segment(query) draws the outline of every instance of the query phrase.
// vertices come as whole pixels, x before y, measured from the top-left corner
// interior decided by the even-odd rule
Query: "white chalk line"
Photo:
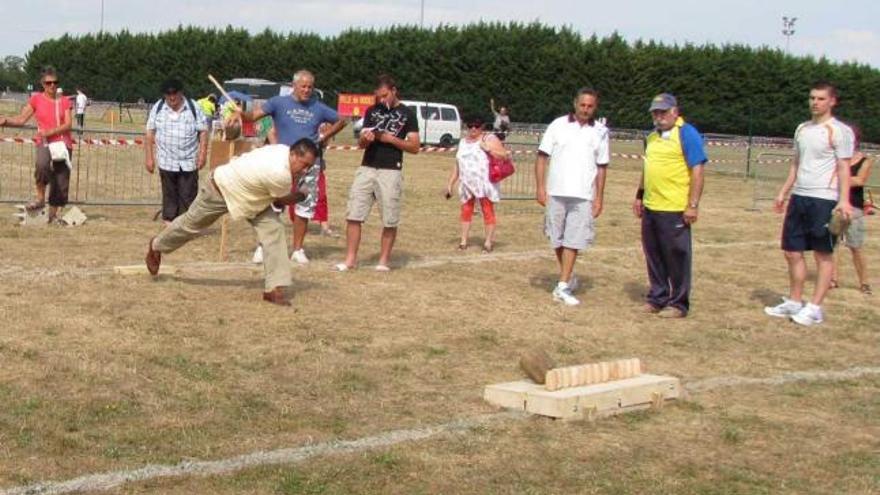
[[[555,256],[550,248],[537,250],[508,252],[499,252],[477,255],[443,255],[392,266],[394,271],[401,270],[432,268],[445,265],[466,264],[478,264],[503,261],[525,261],[543,259],[551,259]],[[35,278],[52,277],[66,275],[87,277],[92,276],[104,276],[113,274],[113,267],[61,269],[32,268],[13,265],[9,263],[0,267],[0,276],[5,277]],[[262,265],[248,262],[218,262],[196,261],[172,264],[180,270],[208,273],[240,270],[256,273],[262,272]],[[718,242],[694,243],[694,250],[777,246],[779,241],[737,241],[733,242]],[[583,252],[578,259],[578,263],[589,263],[591,254],[637,252],[642,251],[639,244],[631,246],[594,246]],[[305,269],[321,271],[331,271],[332,263],[313,260],[307,267],[293,263],[295,270]],[[359,270],[372,270],[376,265],[360,265]]]
[[[737,375],[708,378],[685,385],[686,390],[693,393],[697,393],[713,389],[748,385],[753,386],[777,386],[792,383],[802,382],[835,381],[854,379],[870,375],[880,375],[880,367],[855,367],[839,371],[799,371],[783,373],[775,376],[763,378],[746,377]]]
[[[526,414],[514,410],[455,420],[438,425],[418,428],[395,430],[380,434],[347,441],[330,441],[298,447],[256,452],[214,461],[184,461],[174,465],[151,464],[137,469],[113,471],[82,476],[64,481],[38,483],[1,490],[0,495],[59,495],[83,491],[101,491],[113,489],[127,483],[188,476],[227,475],[244,469],[284,464],[295,464],[317,457],[355,453],[428,439],[445,434],[464,433],[470,430],[493,422],[526,418]],[[790,372],[764,378],[757,378],[738,376],[722,376],[709,378],[685,384],[684,388],[692,394],[719,388],[762,385],[777,386],[791,383],[848,380],[873,375],[880,375],[880,367],[855,367],[838,371],[808,371]]]

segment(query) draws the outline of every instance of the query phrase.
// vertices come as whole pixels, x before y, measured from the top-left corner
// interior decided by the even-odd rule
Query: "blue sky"
[[[853,60],[880,68],[880,2],[856,0],[833,2],[776,0],[704,1],[678,0],[667,2],[628,0],[605,2],[565,0],[483,0],[477,1],[425,0],[424,25],[463,24],[480,21],[537,21],[556,26],[566,25],[586,35],[606,35],[618,30],[627,40],[652,39],[669,43],[736,43],[785,47],[781,19],[783,15],[798,17],[790,48],[792,53],[817,56],[825,55],[834,60]],[[331,36],[349,27],[381,27],[397,24],[416,24],[420,22],[422,0],[339,0],[335,1],[229,0],[166,0],[136,1],[104,0],[104,29],[111,32],[126,28],[133,32],[158,31],[175,27],[179,24],[222,27],[228,24],[257,31],[267,27],[280,31],[307,31]],[[63,34],[95,32],[100,28],[101,0],[0,0],[0,55],[23,55],[38,41]]]

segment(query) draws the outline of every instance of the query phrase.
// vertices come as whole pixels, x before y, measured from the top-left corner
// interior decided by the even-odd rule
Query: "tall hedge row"
[[[399,79],[403,96],[455,103],[466,114],[488,114],[489,97],[510,107],[515,121],[546,122],[569,109],[574,90],[587,84],[600,90],[603,96],[601,111],[615,127],[645,128],[650,123],[645,110],[651,97],[662,90],[678,94],[683,111],[705,131],[744,134],[789,136],[798,122],[808,118],[807,97],[809,84],[823,78],[838,84],[842,95],[839,114],[862,125],[866,138],[880,141],[880,71],[865,65],[789,56],[776,49],[740,46],[671,46],[653,42],[628,43],[619,36],[586,38],[569,29],[533,24],[480,23],[461,27],[443,26],[431,29],[404,26],[381,30],[350,30],[333,37],[266,31],[253,35],[239,28],[213,29],[186,27],[156,34],[134,34],[127,31],[51,39],[34,46],[27,56],[27,72],[35,82],[41,65],[56,65],[68,88],[83,84],[95,98],[120,101],[152,100],[158,96],[158,84],[168,76],[181,77],[193,95],[212,91],[205,74],[212,73],[221,80],[236,77],[257,77],[286,82],[296,68],[308,68],[317,74],[317,86],[326,90],[333,104],[336,92],[369,92],[376,74],[389,71]]]

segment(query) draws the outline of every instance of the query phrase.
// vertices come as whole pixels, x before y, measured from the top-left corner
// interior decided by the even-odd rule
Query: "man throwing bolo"
[[[217,167],[208,179],[202,182],[198,195],[186,213],[178,217],[149,243],[145,263],[151,275],[158,275],[162,253],[170,253],[199,236],[203,231],[226,213],[233,219],[246,219],[254,228],[264,251],[265,289],[262,300],[280,305],[290,305],[284,289],[291,284],[290,264],[287,258],[287,245],[284,225],[273,207],[295,204],[303,199],[304,193],[291,191],[297,179],[312,167],[318,154],[318,148],[310,138],[303,138],[289,147],[285,145],[268,145],[234,158],[230,163]]]

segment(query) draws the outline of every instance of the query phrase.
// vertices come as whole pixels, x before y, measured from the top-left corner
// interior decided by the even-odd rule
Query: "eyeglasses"
[[[467,127],[469,129],[479,129],[483,126],[480,124],[468,124]]]
[[[48,86],[49,85],[58,85],[60,81],[56,80],[46,80],[42,82],[44,83],[43,84]]]

